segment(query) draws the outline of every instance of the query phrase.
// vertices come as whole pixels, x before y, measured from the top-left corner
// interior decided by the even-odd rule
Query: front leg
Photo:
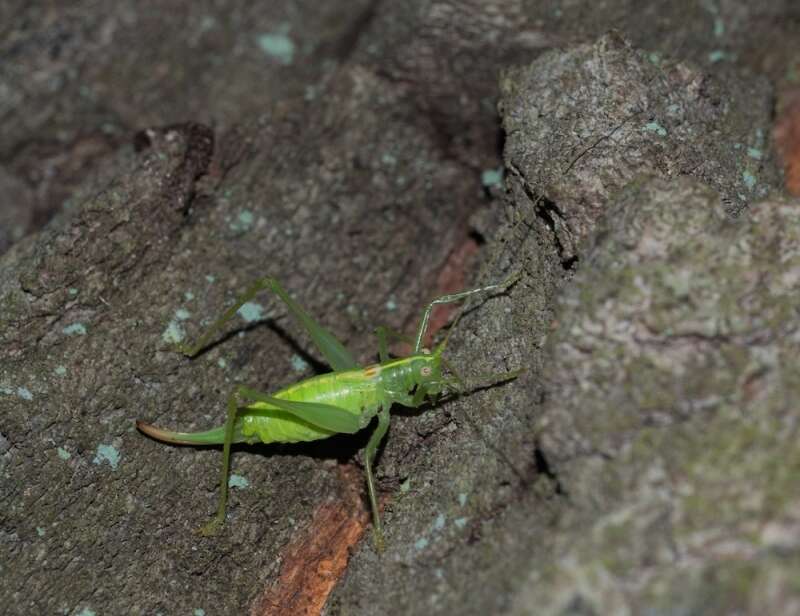
[[[384,546],[381,522],[373,473],[373,464],[376,451],[380,443],[384,437],[388,429],[390,422],[389,407],[382,407],[378,414],[378,423],[368,442],[365,452],[365,462],[368,492],[373,518],[373,534],[375,547],[378,552],[382,551]]]
[[[404,342],[411,346],[415,343],[411,338],[393,329],[383,326],[376,327],[375,333],[378,339],[379,347],[379,359],[381,363],[389,361],[390,357],[388,347],[390,337],[391,338]]]

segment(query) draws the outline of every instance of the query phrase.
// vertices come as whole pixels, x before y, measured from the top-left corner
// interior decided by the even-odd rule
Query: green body
[[[318,402],[335,406],[357,417],[364,428],[377,413],[383,401],[383,396],[379,382],[375,379],[365,378],[363,370],[358,369],[345,372],[333,372],[313,377],[294,384],[275,393],[275,397],[280,399],[301,402]],[[302,420],[265,402],[256,402],[246,406],[239,414],[242,423],[237,422],[236,431],[237,440],[251,442],[258,440],[264,443],[312,441],[329,437],[335,433]]]
[[[421,347],[433,306],[466,298],[477,293],[504,289],[520,277],[516,275],[502,283],[443,296],[430,302],[423,314],[413,344],[413,353],[407,357],[390,360],[388,352],[388,336],[406,339],[385,328],[377,328],[381,363],[361,368],[346,348],[329,332],[318,324],[290,297],[276,280],[268,278],[257,281],[211,327],[193,347],[180,347],[181,352],[190,357],[197,355],[224,324],[235,316],[238,309],[262,290],[270,289],[286,304],[290,312],[304,327],[334,371],[298,382],[272,394],[266,394],[244,387],[238,387],[228,398],[227,420],[223,426],[205,431],[189,433],[168,431],[137,420],[137,427],[147,435],[167,443],[195,445],[223,444],[223,454],[218,515],[200,531],[204,534],[213,534],[225,521],[231,444],[238,442],[286,443],[319,440],[340,433],[353,434],[367,427],[376,416],[377,422],[365,450],[365,466],[368,492],[372,509],[376,547],[382,546],[381,526],[372,466],[378,446],[388,430],[390,409],[393,404],[416,407],[447,390],[462,391],[464,386],[459,377],[447,378],[442,376],[443,354],[447,338],[432,353]],[[518,372],[490,376],[505,380],[515,377]]]
[[[436,356],[422,353],[362,368],[339,372],[332,372],[312,377],[291,385],[272,394],[275,399],[296,402],[325,404],[339,409],[356,419],[360,428],[365,428],[382,408],[388,409],[394,403],[407,406],[415,406],[411,392],[427,380],[420,374],[423,366],[430,366],[432,375],[436,367]],[[238,407],[232,443],[288,443],[312,441],[327,438],[337,433],[304,420],[268,402],[258,401]],[[172,443],[201,445],[224,444],[226,425],[210,430],[192,433],[172,432],[146,426],[145,431],[155,437]]]

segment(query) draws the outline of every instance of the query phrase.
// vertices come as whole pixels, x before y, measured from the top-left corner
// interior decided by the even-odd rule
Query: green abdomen
[[[300,402],[318,402],[338,407],[362,418],[365,424],[377,411],[381,402],[379,386],[375,379],[365,378],[363,370],[330,373],[313,377],[290,386],[271,395],[278,398]],[[256,402],[246,406],[246,410],[240,411],[241,425],[241,433],[247,441],[259,440],[264,443],[281,442],[285,443],[311,441],[329,437],[335,433],[305,422],[264,402]]]

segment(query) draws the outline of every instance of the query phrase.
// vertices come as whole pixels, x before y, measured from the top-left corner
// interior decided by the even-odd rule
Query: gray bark
[[[190,361],[171,350],[176,339],[194,339],[252,279],[271,274],[365,363],[375,360],[374,325],[410,330],[427,300],[460,276],[466,286],[524,273],[511,291],[471,303],[449,344],[449,359],[477,387],[473,394],[416,412],[397,411],[377,467],[385,503],[386,552],[378,555],[365,534],[325,608],[328,614],[509,613],[787,613],[798,605],[792,576],[798,557],[797,344],[798,204],[768,194],[780,185],[768,142],[772,85],[742,69],[781,66],[796,35],[791,3],[723,3],[719,8],[618,2],[595,9],[519,2],[271,3],[267,6],[175,4],[177,17],[152,17],[152,10],[76,6],[54,20],[36,6],[3,16],[6,63],[1,68],[3,210],[0,267],[0,603],[9,614],[236,613],[249,609],[285,614],[287,606],[264,604],[264,592],[277,582],[291,541],[309,531],[321,504],[348,502],[366,434],[302,446],[238,447],[233,470],[247,485],[233,491],[226,531],[209,540],[192,533],[215,511],[220,452],[158,444],[134,430],[135,418],[186,431],[221,424],[225,398],[237,383],[269,391],[323,369],[320,357],[272,297],[259,297],[260,318],[235,323],[203,355]],[[479,374],[522,368],[527,372],[513,382],[482,389]],[[767,32],[772,42],[769,58],[751,52]],[[499,99],[505,141],[502,162],[497,155]],[[487,242],[465,266],[454,257],[473,251],[476,239]],[[504,185],[483,174],[503,167]],[[612,23],[623,32],[597,38]]]

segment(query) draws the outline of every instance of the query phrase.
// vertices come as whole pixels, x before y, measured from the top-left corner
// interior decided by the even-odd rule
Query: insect
[[[390,424],[390,408],[395,404],[415,408],[443,394],[465,392],[465,385],[443,356],[449,336],[458,321],[458,317],[445,338],[433,351],[423,348],[423,342],[434,306],[458,301],[478,294],[505,290],[520,278],[519,272],[500,283],[437,297],[426,306],[413,340],[385,327],[377,327],[380,363],[364,367],[359,366],[349,351],[327,330],[321,326],[292,299],[276,279],[268,278],[258,280],[205,332],[194,346],[180,345],[177,349],[190,358],[196,356],[243,305],[268,288],[285,303],[289,311],[302,325],[333,370],[298,382],[269,395],[240,385],[230,394],[227,404],[227,419],[224,425],[210,430],[191,433],[168,431],[137,420],[136,428],[154,439],[173,444],[201,445],[222,444],[224,449],[217,516],[199,530],[204,535],[213,535],[225,522],[231,449],[232,443],[288,443],[324,439],[338,433],[352,434],[368,427],[377,415],[377,421],[365,450],[366,485],[372,512],[374,541],[377,549],[382,549],[383,541],[373,468],[376,451]],[[413,352],[406,357],[390,358],[388,348],[390,337],[413,342]],[[485,376],[497,383],[516,378],[521,370]],[[444,376],[443,367],[452,375]]]

